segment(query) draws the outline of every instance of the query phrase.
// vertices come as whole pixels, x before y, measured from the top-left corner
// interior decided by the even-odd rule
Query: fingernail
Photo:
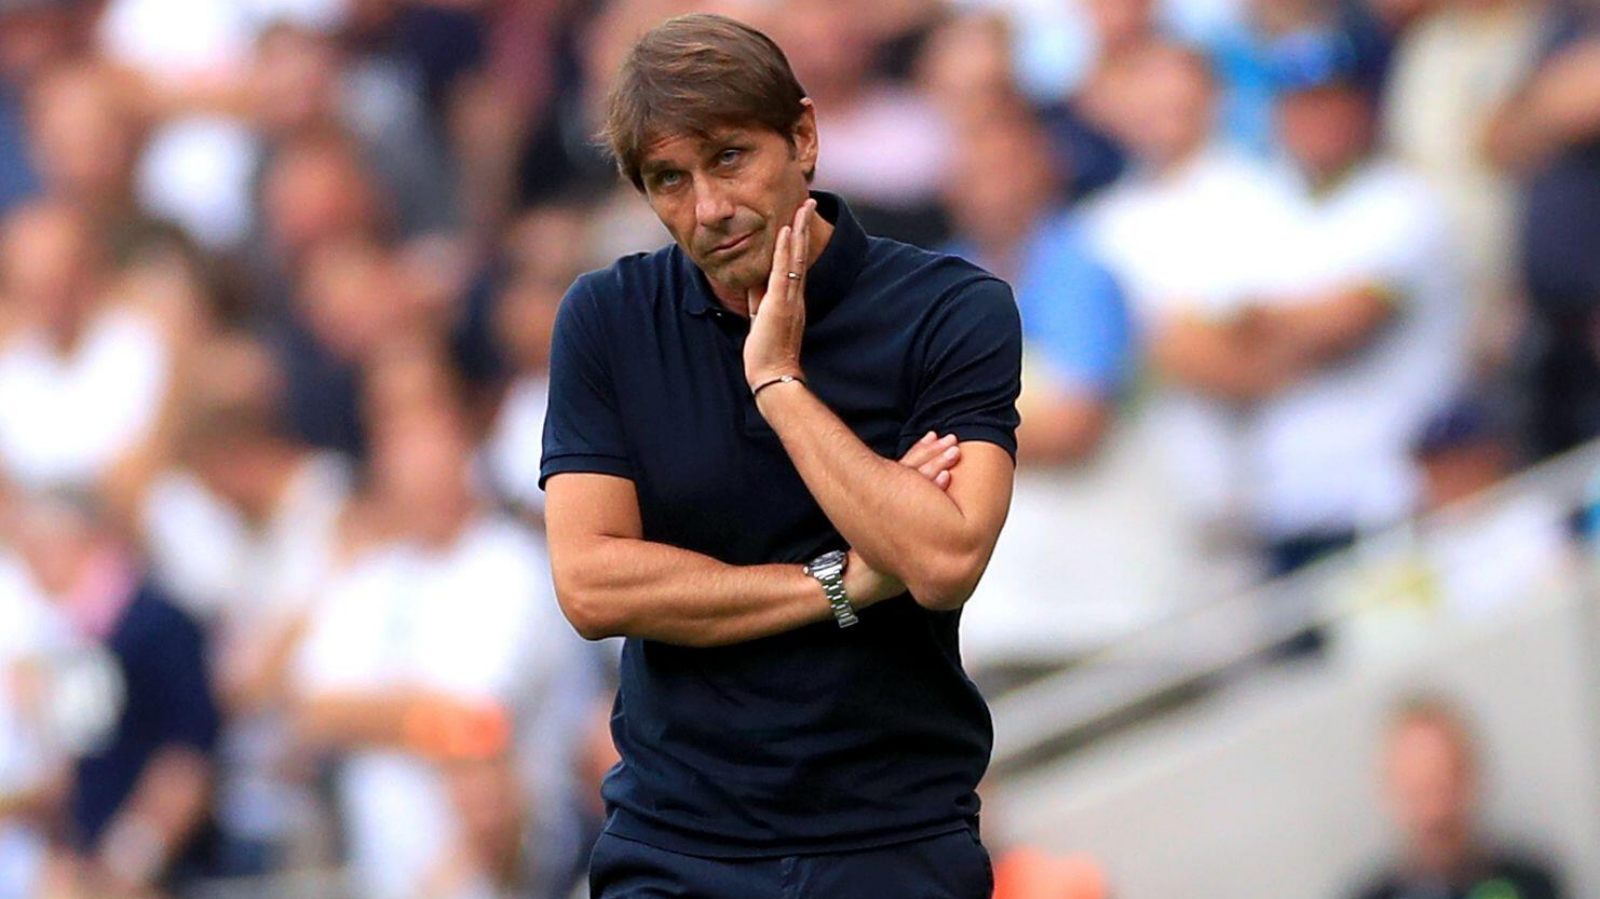
[[[948,443],[953,443],[957,440],[956,435],[952,434],[948,434],[941,438],[941,442]]]
[[[945,457],[950,458],[955,458],[959,453],[959,447],[952,446],[944,452]]]
[[[930,430],[930,431],[926,433],[922,439],[924,441],[932,439],[936,436],[934,431]]]

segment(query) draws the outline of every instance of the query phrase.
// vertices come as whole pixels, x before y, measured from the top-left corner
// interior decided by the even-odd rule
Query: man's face
[[[952,177],[947,181],[946,202],[963,236],[986,246],[1019,240],[1033,228],[1037,218],[1057,197],[1054,164],[1044,136],[1028,122],[997,115],[967,130],[958,143]]]
[[[1132,62],[1121,83],[1123,106],[1117,113],[1117,131],[1135,155],[1158,167],[1181,161],[1207,141],[1212,127],[1214,92],[1209,76],[1195,61],[1182,52],[1165,48],[1158,48],[1145,53]]]
[[[1280,135],[1287,152],[1303,168],[1316,176],[1331,176],[1347,168],[1361,158],[1370,142],[1371,120],[1369,104],[1357,88],[1341,85],[1330,85],[1286,94],[1280,100],[1278,110]]]
[[[1392,812],[1414,851],[1429,865],[1446,868],[1457,863],[1471,836],[1475,790],[1471,760],[1459,734],[1437,722],[1422,720],[1403,725],[1391,738],[1388,762],[1388,792]]]
[[[809,195],[805,173],[815,166],[817,146],[814,116],[809,103],[794,131],[793,144],[777,133],[760,126],[722,128],[707,137],[680,135],[659,139],[645,151],[640,170],[646,196],[654,211],[679,245],[719,289],[738,292],[761,285],[768,276],[777,233]]]

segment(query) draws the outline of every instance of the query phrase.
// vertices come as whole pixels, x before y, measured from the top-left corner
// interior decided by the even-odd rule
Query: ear
[[[803,171],[810,173],[815,171],[819,151],[815,109],[813,101],[808,97],[801,100],[803,109],[791,132],[796,158],[800,163]]]

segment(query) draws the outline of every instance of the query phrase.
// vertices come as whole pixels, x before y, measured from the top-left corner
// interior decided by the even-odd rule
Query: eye
[[[666,190],[671,189],[679,185],[682,181],[683,177],[683,173],[675,170],[666,170],[657,173],[653,178],[653,183],[656,190]]]
[[[722,165],[731,165],[738,161],[744,155],[744,151],[740,148],[726,148],[719,153],[717,157],[717,162]]]

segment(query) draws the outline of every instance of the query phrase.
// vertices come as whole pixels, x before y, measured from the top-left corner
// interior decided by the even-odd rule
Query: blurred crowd
[[[555,608],[543,557],[538,466],[554,308],[575,275],[668,237],[593,140],[608,79],[634,37],[669,14],[710,8],[753,22],[783,45],[820,115],[819,188],[843,195],[870,232],[968,256],[1014,284],[1026,331],[1021,466],[1012,520],[965,626],[974,666],[1061,659],[1127,633],[1183,604],[1302,567],[1371,531],[1471,494],[1519,467],[1600,435],[1600,6],[1566,0],[725,0],[0,0],[0,864],[0,896],[182,896],[197,883],[332,870],[361,899],[564,895],[574,884],[598,818],[597,781],[614,759],[606,732],[614,648],[578,641]]]

